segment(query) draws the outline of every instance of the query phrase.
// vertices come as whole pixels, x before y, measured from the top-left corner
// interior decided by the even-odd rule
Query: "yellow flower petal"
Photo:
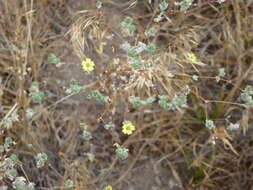
[[[93,71],[94,69],[95,64],[94,63],[90,58],[86,58],[83,62],[82,60],[82,64],[81,62],[83,70],[89,72]]]
[[[192,53],[188,53],[187,56],[188,61],[192,62],[196,62],[197,58],[196,58],[195,54]]]
[[[111,185],[107,185],[107,186],[102,189],[104,190],[112,190],[112,186]]]
[[[135,131],[135,126],[130,122],[126,123],[122,126],[122,132],[125,134],[130,135],[134,132],[132,131]]]

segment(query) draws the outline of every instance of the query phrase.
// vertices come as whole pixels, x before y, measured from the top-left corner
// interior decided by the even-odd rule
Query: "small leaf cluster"
[[[159,96],[159,99],[158,104],[163,108],[169,110],[175,110],[184,105],[187,103],[187,96],[190,92],[190,90],[188,86],[186,86],[183,90],[183,95],[177,96],[174,97],[170,103],[168,100],[168,96]]]
[[[99,90],[93,90],[95,91],[91,91],[88,93],[88,97],[91,98],[93,98],[99,102],[103,103],[107,103],[109,101],[109,97],[107,96],[105,96],[98,91]]]
[[[205,127],[209,129],[210,130],[214,129],[216,127],[213,121],[211,120],[206,120],[205,123]]]
[[[19,120],[19,116],[16,111],[16,110],[14,111],[9,115],[5,117],[1,120],[1,124],[3,124],[5,128],[6,127],[8,130],[11,126],[12,128],[12,126],[14,122],[18,122]]]
[[[219,82],[222,76],[223,77],[226,75],[225,70],[224,68],[220,68],[218,72],[218,75],[215,77],[217,82]]]
[[[129,17],[124,18],[122,22],[121,21],[121,26],[125,29],[127,30],[129,36],[133,36],[135,31],[136,31],[136,27],[133,23],[133,18],[128,16]]]
[[[40,168],[44,166],[46,161],[48,160],[48,157],[46,153],[39,153],[35,156],[36,164],[37,168]]]
[[[67,179],[69,180],[66,180],[64,184],[66,186],[64,187],[71,188],[72,188],[74,184],[72,180],[71,179]]]
[[[86,130],[83,130],[82,137],[84,140],[88,141],[92,139],[92,136],[90,132]]]
[[[148,45],[142,42],[137,42],[139,43],[135,46],[131,46],[128,42],[126,42],[121,45],[121,49],[123,49],[127,54],[130,59],[129,63],[131,67],[135,69],[136,68],[148,66],[149,64],[144,61],[141,56],[141,53],[145,51],[151,53],[156,53],[156,46],[153,44],[152,43],[148,44]]]
[[[185,11],[189,9],[193,1],[194,0],[184,0],[178,3],[175,4],[178,5],[180,6],[180,11]]]
[[[19,162],[18,158],[16,154],[11,154],[11,155],[7,157],[5,154],[3,157],[3,161],[0,162],[1,168],[0,166],[0,171],[3,175],[3,177],[5,177],[12,182],[12,187],[17,190],[34,190],[34,183],[29,182],[23,177],[18,176],[18,173],[16,167],[17,166]],[[11,146],[15,144],[11,137],[6,137],[4,143],[4,145],[1,145],[1,153],[10,151]],[[5,186],[1,186],[2,189],[7,189],[7,187]],[[3,178],[1,177],[0,177],[1,179]]]
[[[119,158],[123,160],[127,159],[129,155],[128,152],[129,150],[120,146],[119,144],[115,143],[114,146],[116,146],[116,151],[115,149],[116,154]]]
[[[33,108],[28,108],[26,111],[26,116],[29,120],[30,119],[36,114],[35,110],[31,109]]]
[[[151,36],[155,36],[157,34],[157,30],[155,28],[151,28],[145,31],[145,35],[149,37]]]
[[[136,108],[141,106],[145,106],[152,103],[156,100],[156,97],[155,96],[151,96],[147,98],[148,99],[143,100],[142,101],[140,97],[130,97],[128,98],[129,102],[133,105],[132,106]]]
[[[247,105],[251,105],[251,106],[253,105],[253,101],[252,97],[253,93],[253,87],[249,85],[247,85],[245,89],[243,91],[240,96],[240,99]]]
[[[32,83],[29,89],[31,98],[34,103],[41,103],[45,96],[44,92],[41,92],[39,89],[39,83],[37,82],[32,82]]]
[[[106,130],[111,130],[115,128],[115,124],[111,123],[107,124],[105,124],[104,127]]]
[[[16,154],[11,154],[11,155],[7,157],[5,156],[4,160],[0,162],[1,166],[0,171],[3,172],[4,176],[11,180],[14,180],[17,176],[17,170],[15,169],[16,163],[17,165],[18,158]],[[0,146],[0,153],[9,152],[12,145],[16,144],[15,143],[12,139],[11,137],[6,137],[3,145]]]
[[[160,13],[155,19],[154,17],[154,22],[160,22],[161,21],[163,17],[162,16],[164,15],[165,11],[169,6],[169,5],[165,0],[163,1],[159,4]]]
[[[91,140],[92,139],[92,135],[91,132],[88,131],[89,127],[89,126],[84,123],[80,123],[80,127],[84,128],[83,129],[82,138],[87,141]]]
[[[54,54],[52,53],[48,55],[48,62],[49,62],[56,65],[60,64],[60,59]]]
[[[66,91],[66,93],[71,94],[77,94],[83,92],[85,92],[86,93],[88,98],[93,98],[98,101],[102,103],[107,103],[109,101],[109,97],[107,96],[105,96],[97,90],[89,91],[84,88],[84,87],[80,85],[79,81],[78,81],[74,79],[73,78],[70,82],[70,86]]]
[[[237,130],[241,127],[240,126],[237,122],[236,124],[230,123],[227,127],[228,130],[233,131]]]
[[[34,188],[35,184],[27,181],[24,177],[20,176],[22,177],[17,177],[13,182],[12,184],[15,189],[18,190],[34,190]]]
[[[102,2],[98,0],[96,3],[96,6],[99,10],[101,8],[103,4],[102,3]]]
[[[74,79],[73,78],[70,82],[70,86],[66,91],[66,93],[70,94],[74,93],[72,94],[79,93],[85,91],[85,88],[80,85],[79,81],[78,81]]]
[[[12,139],[11,137],[6,137],[4,143],[4,145],[0,145],[0,153],[4,152],[4,151],[8,152],[9,151],[11,146],[14,145],[15,145],[15,143]]]

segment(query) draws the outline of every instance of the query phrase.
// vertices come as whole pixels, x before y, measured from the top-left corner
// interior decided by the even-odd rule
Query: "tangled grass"
[[[248,0],[202,1],[162,1],[114,1],[110,0],[86,1],[58,0],[54,1],[12,0],[6,1],[0,0],[0,119],[1,189],[8,189],[155,189],[252,189],[252,120],[253,90],[252,86],[253,60],[252,2]]]

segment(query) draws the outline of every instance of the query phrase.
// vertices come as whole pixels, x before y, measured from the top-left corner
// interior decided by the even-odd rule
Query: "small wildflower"
[[[194,53],[188,53],[187,56],[187,60],[191,62],[196,62],[197,59]]]
[[[112,186],[110,185],[108,185],[104,187],[103,190],[112,190]]]
[[[83,62],[82,60],[82,64],[81,62],[84,71],[90,72],[94,70],[94,66],[95,66],[94,62],[89,58],[86,58]]]
[[[209,129],[210,130],[216,127],[215,126],[215,125],[213,121],[211,120],[206,120],[205,125],[205,127]]]
[[[130,135],[134,132],[132,131],[135,131],[135,127],[131,122],[127,121],[125,121],[122,127],[122,132],[125,134]]]

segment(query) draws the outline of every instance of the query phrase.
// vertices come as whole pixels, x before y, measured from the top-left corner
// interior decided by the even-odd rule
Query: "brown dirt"
[[[246,136],[240,132],[233,133],[233,146],[240,155],[237,156],[219,140],[215,149],[209,142],[210,133],[203,131],[202,121],[204,117],[205,109],[211,112],[217,121],[224,120],[225,116],[230,114],[233,121],[240,121],[244,127],[252,124],[252,110],[241,108],[226,108],[222,105],[224,111],[220,113],[216,104],[209,106],[191,96],[190,107],[180,113],[162,112],[160,108],[154,106],[155,113],[146,113],[142,110],[126,110],[127,103],[122,98],[116,106],[115,114],[110,113],[110,108],[96,101],[88,99],[82,94],[73,96],[51,107],[47,108],[66,95],[65,91],[68,87],[71,79],[76,79],[84,86],[101,79],[99,74],[104,71],[106,64],[114,58],[122,55],[119,45],[124,41],[119,26],[122,19],[126,14],[138,18],[136,22],[141,23],[137,31],[142,32],[150,17],[145,17],[149,10],[140,3],[135,7],[124,11],[130,4],[128,0],[114,1],[107,0],[103,9],[114,14],[105,15],[105,24],[102,29],[107,30],[115,36],[113,41],[108,40],[104,50],[104,55],[99,55],[93,43],[99,39],[89,39],[89,35],[85,34],[90,46],[84,48],[81,54],[85,54],[96,62],[98,69],[92,74],[87,74],[82,71],[80,63],[81,59],[77,52],[73,48],[68,32],[74,22],[81,15],[76,15],[77,11],[95,8],[95,0],[76,0],[34,1],[34,17],[27,63],[27,74],[23,81],[17,74],[25,61],[23,55],[19,56],[10,48],[10,44],[14,44],[20,48],[22,44],[26,44],[27,34],[29,34],[24,16],[29,9],[21,1],[13,0],[8,1],[0,0],[0,74],[5,80],[3,95],[0,87],[0,117],[4,116],[16,102],[19,102],[20,116],[25,115],[24,110],[31,106],[40,113],[34,117],[32,121],[23,120],[11,129],[5,132],[1,140],[6,136],[13,136],[17,142],[15,150],[23,164],[24,169],[30,181],[35,182],[38,189],[62,187],[67,179],[72,179],[76,185],[75,189],[89,190],[97,190],[108,184],[112,184],[114,190],[143,190],[224,189],[246,190],[252,188],[252,170],[253,166],[252,143],[252,129],[247,130]],[[186,14],[177,15],[178,11],[171,10],[170,15],[176,22],[163,24],[159,37],[155,39],[155,43],[163,49],[169,47],[176,51],[183,51],[194,47],[208,66],[199,70],[203,76],[207,76],[222,64],[229,68],[233,83],[239,82],[242,76],[252,64],[252,35],[249,30],[252,16],[242,22],[246,44],[243,48],[237,26],[235,12],[236,1],[226,4],[224,10],[228,16],[222,16],[210,5],[205,1],[198,1],[198,6],[194,7]],[[219,99],[221,93],[226,93],[227,101],[236,100],[238,92],[231,90],[227,84],[220,85],[210,80],[200,83],[194,92],[197,97],[204,97],[208,99]],[[120,126],[122,122],[126,118],[136,121],[139,132],[130,138],[120,135],[119,127],[114,131],[108,132],[103,128],[103,124],[111,121]],[[18,88],[28,92],[28,88],[32,81],[40,81],[41,88],[47,95],[44,105],[35,105],[20,91],[16,92]],[[130,150],[129,160],[123,161],[115,159],[115,142],[124,143]],[[47,166],[41,169],[36,169],[33,155],[39,152],[46,152],[50,158]],[[81,137],[82,131],[78,124],[85,121],[92,126],[91,130],[93,137],[90,143],[84,142]],[[49,53],[54,53],[61,59],[62,65],[58,67],[49,63],[47,57]],[[252,84],[252,80],[247,75],[236,88],[241,88],[246,84]],[[244,64],[237,64],[237,53],[246,57]],[[104,116],[102,121],[98,120],[103,112],[109,109]],[[198,42],[198,46],[193,46],[192,41]],[[33,148],[29,148],[26,144],[33,144]],[[252,10],[241,5],[242,9]],[[197,9],[201,4],[202,10]],[[238,42],[233,45],[232,40]],[[220,129],[224,123],[220,122]],[[190,73],[196,72],[193,68]],[[30,1],[24,1],[29,5]]]

